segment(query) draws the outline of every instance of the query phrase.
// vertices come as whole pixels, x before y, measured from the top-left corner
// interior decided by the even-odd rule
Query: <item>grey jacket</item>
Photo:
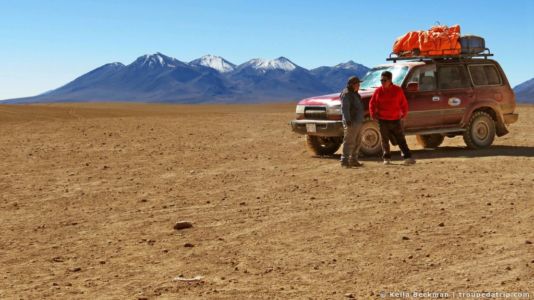
[[[356,92],[345,88],[342,92],[340,98],[341,98],[341,102],[342,118],[344,122],[348,120],[354,123],[362,123],[364,120],[364,108],[361,99],[360,95]]]

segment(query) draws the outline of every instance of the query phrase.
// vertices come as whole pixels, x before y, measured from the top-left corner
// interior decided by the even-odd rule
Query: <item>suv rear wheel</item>
[[[372,120],[367,120],[362,124],[361,133],[360,131],[361,137],[361,146],[360,151],[362,155],[369,156],[376,156],[380,154],[382,150],[381,145],[381,137],[379,128],[377,122]]]
[[[481,111],[474,112],[464,133],[463,138],[468,148],[475,149],[485,148],[490,146],[494,140],[496,131],[495,127],[495,123],[491,116],[488,113]]]
[[[436,148],[440,146],[444,140],[444,136],[440,134],[430,134],[428,135],[416,135],[416,139],[419,145],[420,145],[425,148]]]
[[[311,154],[320,156],[327,155],[332,155],[338,150],[341,145],[343,141],[343,137],[323,137],[310,135],[306,135],[306,141],[308,149]]]

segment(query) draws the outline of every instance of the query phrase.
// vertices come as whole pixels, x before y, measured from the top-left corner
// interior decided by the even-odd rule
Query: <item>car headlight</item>
[[[327,114],[330,115],[340,115],[341,113],[341,105],[333,105],[335,106],[331,106],[327,107]]]
[[[306,105],[297,105],[296,108],[296,114],[304,114],[305,106]]]

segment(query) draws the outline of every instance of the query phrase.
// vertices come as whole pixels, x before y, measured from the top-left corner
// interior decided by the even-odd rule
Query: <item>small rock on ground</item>
[[[173,228],[176,230],[180,230],[189,228],[193,227],[192,223],[187,221],[180,221],[176,223]]]

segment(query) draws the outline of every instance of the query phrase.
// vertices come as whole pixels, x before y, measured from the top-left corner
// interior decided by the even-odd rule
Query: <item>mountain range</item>
[[[516,100],[517,102],[526,103],[534,103],[534,78],[531,79],[520,84],[513,88],[516,96]]]
[[[128,66],[118,62],[106,64],[77,78],[63,86],[48,92],[32,97],[6,100],[2,103],[70,102],[101,101],[165,102],[182,103],[200,103],[209,102],[232,103],[246,103],[295,100],[310,96],[338,92],[343,88],[348,77],[353,75],[363,77],[369,68],[351,61],[331,67],[321,67],[310,70],[300,67],[285,57],[281,57],[271,60],[253,59],[240,65],[236,65],[219,56],[207,55],[187,63],[159,53],[139,57]]]

